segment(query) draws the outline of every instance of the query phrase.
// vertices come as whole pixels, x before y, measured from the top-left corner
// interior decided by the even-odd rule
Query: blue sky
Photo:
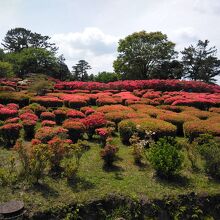
[[[161,31],[167,35],[169,39],[176,43],[176,49],[179,51],[191,44],[195,44],[199,39],[203,40],[207,39],[210,40],[210,46],[216,45],[219,57],[220,53],[220,39],[219,35],[220,31],[220,0],[128,0],[32,0],[0,0],[0,39],[3,39],[8,30],[15,27],[23,27],[44,35],[49,35],[52,39],[59,47],[59,54],[63,53],[69,67],[73,66],[78,60],[83,59],[87,60],[92,67],[91,73],[96,73],[99,71],[112,71],[112,63],[117,55],[117,46],[118,40],[136,31],[146,30],[147,31]]]

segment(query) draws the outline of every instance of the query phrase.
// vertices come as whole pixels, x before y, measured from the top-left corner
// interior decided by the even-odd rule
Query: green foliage
[[[54,43],[51,43],[49,42],[50,38],[49,36],[42,36],[42,35],[31,31],[24,28],[15,28],[11,29],[7,32],[2,44],[4,47],[4,49],[9,51],[10,52],[19,52],[24,49],[27,48],[33,47],[34,48],[41,48],[53,51],[54,52],[56,52],[58,48],[56,47]]]
[[[73,68],[72,75],[73,80],[72,78],[72,80],[84,81],[88,81],[89,80],[89,76],[87,72],[87,70],[91,69],[91,67],[87,61],[83,60],[79,60],[79,61],[76,65],[71,68]]]
[[[61,167],[63,167],[64,171],[64,176],[66,176],[69,181],[75,177],[78,170],[80,166],[80,161],[83,155],[86,151],[87,146],[87,142],[85,141],[79,140],[76,144],[72,144],[69,146],[69,150],[68,154],[61,162]]]
[[[200,153],[205,160],[206,164],[206,169],[207,173],[214,177],[219,179],[220,177],[220,145],[214,140],[213,136],[212,136],[208,134],[201,134],[195,141],[196,144],[197,142],[197,147]]]
[[[129,140],[134,132],[136,127],[135,123],[134,123],[130,121],[121,121],[118,126],[118,128],[121,140],[124,144],[128,144],[129,142]]]
[[[187,48],[186,48],[181,52],[183,56],[182,58],[182,62],[184,67],[185,76],[190,79],[195,80],[201,80],[208,83],[217,81],[214,77],[219,75],[220,73],[220,60],[216,57],[217,52],[217,48],[213,47],[208,48],[209,41],[207,40],[203,41],[199,40],[196,46],[191,45]]]
[[[111,82],[117,81],[120,80],[121,76],[120,78],[120,75],[112,72],[108,72],[104,71],[103,72],[99,72],[95,77],[95,81],[100,82],[106,83]]]
[[[158,175],[164,177],[168,178],[172,176],[178,172],[181,169],[183,161],[183,157],[179,150],[178,149],[179,147],[175,139],[171,137],[166,137],[168,138],[160,138],[150,149],[148,157],[152,165],[157,172]]]
[[[13,67],[11,63],[7,62],[0,61],[0,78],[8,77],[12,77],[14,75],[13,71]]]
[[[113,65],[116,73],[122,74],[122,79],[149,79],[155,67],[159,65],[164,61],[168,61],[174,57],[176,53],[174,50],[175,44],[172,42],[167,40],[167,36],[159,32],[152,32],[148,33],[144,31],[136,32],[128,36],[124,39],[120,39],[118,49],[119,54]]]
[[[48,78],[44,75],[41,74],[37,75],[33,77],[32,77],[31,81],[32,81],[30,85],[29,86],[28,91],[30,92],[34,92],[38,95],[43,96],[41,95],[45,95],[46,91],[50,89],[53,89],[53,82],[47,79]]]

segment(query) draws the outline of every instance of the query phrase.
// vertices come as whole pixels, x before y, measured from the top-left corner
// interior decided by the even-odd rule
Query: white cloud
[[[213,13],[219,15],[220,9],[220,4],[219,0],[196,0],[193,5],[194,10],[195,10],[201,13],[209,13],[209,14]]]
[[[95,73],[101,71],[107,70],[108,71],[112,71],[112,63],[116,56],[117,44],[119,38],[114,36],[103,33],[100,29],[92,27],[88,27],[90,28],[86,28],[81,32],[71,32],[66,34],[62,33],[53,35],[51,39],[59,47],[59,51],[64,54],[67,63],[70,68],[75,64],[81,59],[85,59],[92,67],[91,72]]]

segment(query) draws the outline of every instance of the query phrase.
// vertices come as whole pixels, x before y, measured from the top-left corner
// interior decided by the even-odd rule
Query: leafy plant
[[[168,178],[174,175],[180,171],[184,159],[178,148],[180,148],[179,147],[175,139],[171,137],[166,137],[168,138],[160,138],[150,149],[148,157],[150,162],[156,171],[158,175],[164,177]]]

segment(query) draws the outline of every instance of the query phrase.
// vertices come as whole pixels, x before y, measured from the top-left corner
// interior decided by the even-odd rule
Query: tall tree
[[[216,57],[217,51],[218,50],[214,47],[208,47],[209,41],[207,40],[203,41],[199,40],[196,46],[191,45],[187,48],[186,48],[181,52],[183,56],[182,57],[182,62],[184,67],[184,71],[185,77],[186,77],[193,80],[200,80],[209,83],[214,82],[217,80],[213,77],[220,75],[220,60]]]
[[[13,64],[14,71],[17,75],[18,77],[22,77],[26,74],[31,73],[42,73],[53,76],[52,75],[55,67],[56,67],[57,63],[57,59],[54,54],[54,53],[45,49],[41,48],[26,48],[21,51],[22,52],[16,53],[7,53],[6,56],[7,61]]]
[[[181,79],[183,76],[183,66],[181,62],[177,60],[173,60],[171,61],[167,61],[163,62],[156,67],[155,68],[151,76],[151,78],[160,79]]]
[[[119,41],[118,52],[119,54],[113,65],[115,72],[122,74],[122,79],[149,79],[155,67],[165,61],[168,61],[175,57],[175,55],[178,53],[174,51],[175,44],[167,39],[167,35],[163,34],[160,32],[152,32],[148,33],[144,31],[136,32]]]
[[[103,72],[99,72],[97,76],[95,76],[95,81],[102,82],[106,83],[116,81],[120,79],[120,75],[112,72],[108,72],[104,71]]]
[[[72,74],[73,76],[74,81],[75,80],[84,81],[88,81],[89,77],[88,73],[87,71],[92,68],[91,67],[87,61],[83,60],[79,60],[79,62],[71,68],[73,68]]]
[[[31,48],[29,47],[37,48],[41,48],[49,50],[53,52],[55,52],[59,49],[54,45],[56,44],[52,43],[49,42],[50,38],[49,36],[44,36],[40,34],[33,32],[24,28],[16,28],[12,29],[7,32],[2,44],[5,47],[3,48],[9,52],[19,52],[25,48]]]

